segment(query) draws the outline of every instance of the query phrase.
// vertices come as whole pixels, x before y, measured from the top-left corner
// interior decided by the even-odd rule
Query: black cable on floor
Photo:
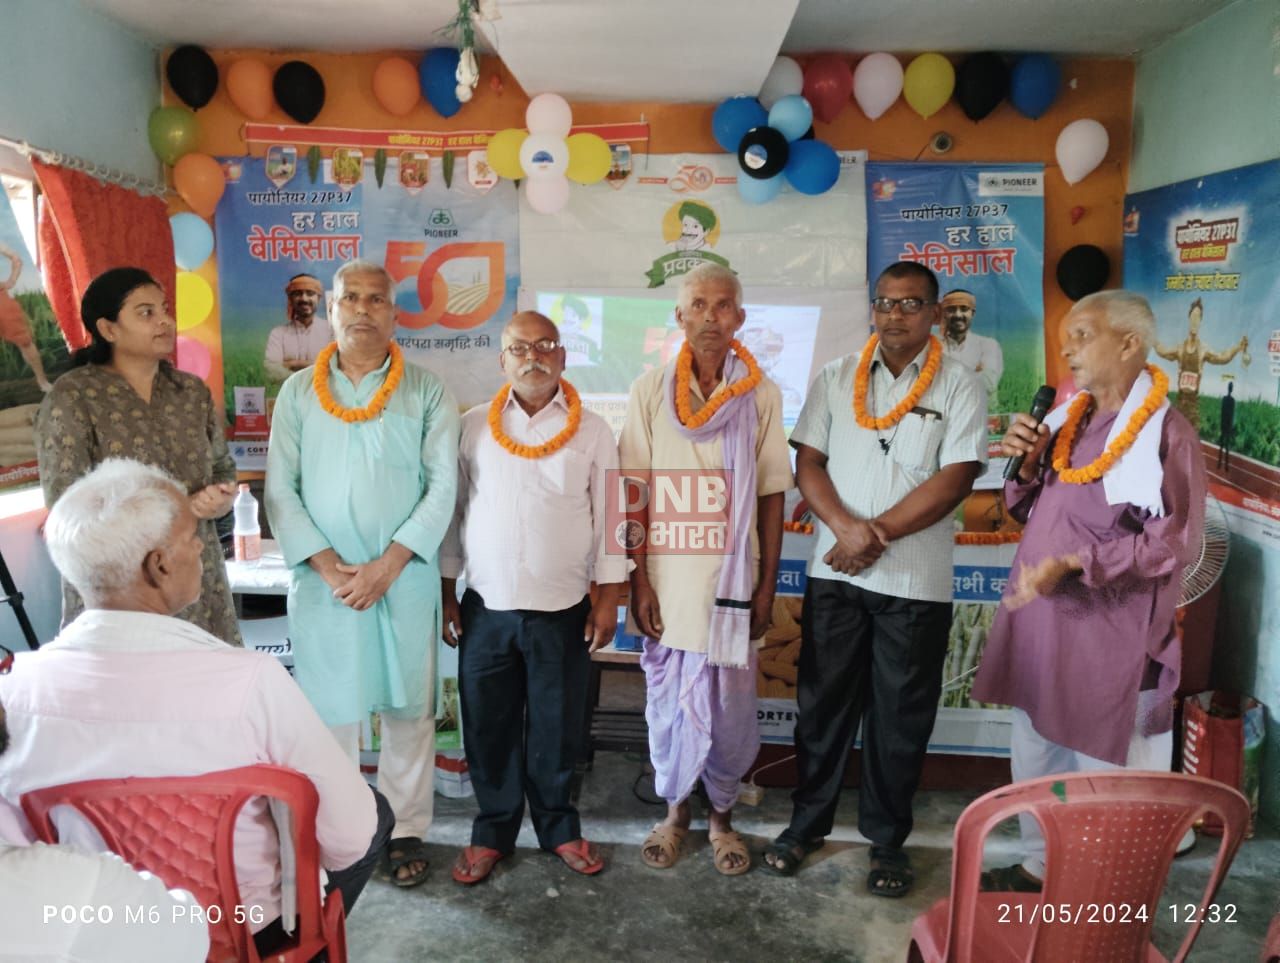
[[[646,767],[642,767],[635,780],[632,787],[633,796],[638,800],[645,804],[652,805],[666,806],[666,801],[660,798],[655,797],[647,797],[640,792],[640,782],[647,776],[652,774],[646,771]]]

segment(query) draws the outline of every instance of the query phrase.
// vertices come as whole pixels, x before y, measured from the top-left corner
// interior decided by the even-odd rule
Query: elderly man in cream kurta
[[[691,820],[687,797],[700,778],[713,808],[708,827],[717,871],[735,876],[751,868],[746,845],[730,824],[739,784],[758,752],[755,681],[755,643],[768,628],[781,546],[783,494],[794,485],[782,422],[781,393],[734,337],[744,322],[740,284],[731,270],[706,264],[685,275],[675,315],[687,338],[676,361],[641,376],[633,385],[619,451],[623,472],[657,490],[663,472],[699,471],[724,475],[733,490],[728,522],[733,552],[708,555],[664,552],[654,541],[633,551],[631,613],[645,640],[641,662],[647,685],[647,717],[656,790],[668,803],[668,816],[644,841],[642,856],[647,865],[664,870],[675,863]],[[652,538],[647,511],[633,514]]]

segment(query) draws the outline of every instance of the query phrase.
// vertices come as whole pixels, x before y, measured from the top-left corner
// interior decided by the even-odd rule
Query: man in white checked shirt
[[[986,460],[986,392],[974,375],[945,354],[931,330],[940,317],[937,278],[923,265],[900,261],[886,268],[877,281],[873,303],[876,332],[860,352],[828,364],[812,385],[790,442],[796,449],[797,484],[818,520],[816,545],[809,565],[798,672],[797,781],[791,823],[765,854],[765,868],[790,876],[831,830],[850,747],[861,721],[863,740],[858,830],[872,842],[868,891],[877,896],[901,897],[915,882],[903,844],[912,827],[912,801],[936,714],[951,615],[952,577],[952,511],[970,492]]]
[[[566,353],[554,324],[540,313],[524,312],[515,315],[503,333],[500,361],[508,382],[491,401],[464,414],[459,442],[458,507],[441,551],[445,643],[459,646],[459,682],[467,759],[480,810],[473,824],[472,839],[453,865],[453,879],[467,886],[484,880],[498,861],[514,850],[527,798],[539,844],[576,872],[593,875],[605,867],[596,847],[582,838],[578,814],[569,796],[583,728],[590,652],[609,644],[615,632],[619,593],[629,567],[625,556],[604,551],[606,472],[620,464],[613,436],[605,420],[585,409],[571,384],[561,379]],[[459,607],[455,581],[465,568],[467,590]],[[597,583],[594,604],[588,593],[592,581]]]

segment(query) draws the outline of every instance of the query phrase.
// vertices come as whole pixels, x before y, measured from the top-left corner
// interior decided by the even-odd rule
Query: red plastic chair
[[[1280,963],[1280,912],[1271,921],[1265,941],[1261,958],[1261,963]]]
[[[267,796],[283,800],[290,808],[296,871],[298,917],[291,945],[267,957],[280,963],[309,960],[326,948],[331,963],[345,963],[345,920],[341,894],[336,890],[323,900],[315,827],[318,793],[309,779],[297,771],[269,765],[257,765],[187,777],[137,778],[92,780],[28,791],[20,802],[39,840],[56,844],[59,837],[50,815],[55,806],[71,806],[101,834],[107,848],[139,870],[149,871],[171,888],[187,889],[206,911],[210,933],[209,963],[260,963],[248,919],[236,921],[235,908],[242,905],[234,868],[233,831],[237,816],[249,798]]]
[[[913,925],[909,960],[993,963],[1004,960],[1039,961],[1165,960],[1149,941],[1159,900],[1178,842],[1191,824],[1208,812],[1218,814],[1225,824],[1222,842],[1200,905],[1202,913],[1216,892],[1242,840],[1249,818],[1249,804],[1239,792],[1209,779],[1177,773],[1112,771],[1043,777],[1003,787],[976,799],[962,814],[955,828],[951,894],[919,916]],[[1030,811],[1041,825],[1046,845],[1046,880],[1041,894],[979,893],[984,840],[995,825],[1023,811]],[[1192,923],[1174,960],[1184,961],[1199,932],[1200,922]]]

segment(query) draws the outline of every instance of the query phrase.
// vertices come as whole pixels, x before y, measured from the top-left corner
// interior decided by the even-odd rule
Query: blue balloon
[[[170,221],[174,244],[175,260],[178,267],[185,271],[195,270],[209,258],[214,249],[214,236],[204,219],[193,213],[182,212],[171,216]]]
[[[458,50],[454,48],[434,48],[426,52],[419,68],[420,87],[423,95],[440,116],[448,118],[460,111],[461,103],[456,95],[457,80],[456,73],[460,58]]]
[[[824,142],[815,139],[796,141],[790,145],[791,151],[784,172],[787,181],[796,190],[807,195],[818,195],[826,192],[837,182],[840,173],[841,161],[834,149]]]
[[[740,173],[737,179],[739,194],[746,203],[755,205],[767,203],[777,196],[782,187],[783,175],[779,174],[767,179],[760,179],[748,176]]]
[[[715,110],[712,120],[712,133],[718,143],[725,152],[736,153],[743,135],[752,128],[766,125],[768,114],[755,97],[740,96],[725,100]]]
[[[803,137],[812,125],[813,111],[807,100],[802,95],[789,95],[778,100],[768,113],[768,125],[781,132],[790,143]]]
[[[1022,57],[1015,65],[1011,73],[1009,99],[1015,109],[1030,119],[1037,119],[1051,106],[1057,96],[1061,80],[1060,68],[1052,58],[1043,54],[1032,54]]]

